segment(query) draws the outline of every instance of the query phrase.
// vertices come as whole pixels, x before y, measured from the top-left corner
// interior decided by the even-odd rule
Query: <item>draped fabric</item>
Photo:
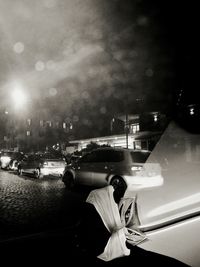
[[[133,245],[135,245],[141,241],[145,239],[145,236],[133,229],[130,229],[126,227],[130,220],[130,216],[133,217],[132,207],[133,209],[134,197],[130,202],[129,198],[127,202],[126,199],[121,199],[119,207],[118,205],[115,201],[113,195],[114,190],[113,186],[109,186],[91,191],[86,201],[87,202],[94,205],[104,224],[107,229],[110,233],[110,237],[105,247],[103,252],[97,257],[105,261],[109,261],[113,259],[121,257],[130,255],[130,249],[127,248],[126,243],[127,242]],[[128,214],[129,214],[128,220],[125,218],[127,209],[129,208]],[[120,215],[119,208],[122,210]]]

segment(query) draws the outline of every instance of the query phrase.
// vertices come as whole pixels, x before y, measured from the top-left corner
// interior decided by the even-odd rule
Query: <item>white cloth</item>
[[[142,241],[146,238],[143,234],[136,230],[127,228],[126,226],[130,221],[129,217],[127,221],[125,217],[126,215],[126,210],[132,218],[133,214],[133,206],[135,199],[122,199],[118,208],[117,204],[114,199],[113,194],[114,190],[113,186],[109,185],[109,186],[91,191],[86,201],[86,202],[90,203],[94,205],[102,220],[105,226],[111,234],[106,246],[104,249],[103,253],[97,257],[105,261],[109,261],[115,258],[126,256],[130,255],[130,249],[128,249],[126,245],[126,241],[133,245],[135,245]],[[121,217],[120,217],[119,206],[122,209]],[[128,211],[129,206],[132,208]]]
[[[114,192],[113,186],[108,186],[103,188],[91,191],[86,201],[86,202],[90,203],[94,205],[102,220],[105,226],[111,234],[103,253],[97,257],[105,261],[109,261],[115,258],[130,255],[130,250],[126,246],[126,239],[125,235],[124,226],[121,221],[118,206],[115,202],[113,196],[113,190]]]

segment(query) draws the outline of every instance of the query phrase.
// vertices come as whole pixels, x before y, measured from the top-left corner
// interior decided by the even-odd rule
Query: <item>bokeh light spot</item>
[[[145,16],[140,16],[139,18],[138,16],[137,23],[139,26],[146,26],[148,23],[148,18]]]
[[[85,91],[82,93],[82,98],[84,99],[88,99],[89,97],[89,93]]]
[[[106,106],[105,108],[104,106],[100,108],[100,113],[102,114],[106,114],[107,111]]]
[[[151,77],[155,74],[154,73],[152,69],[150,68],[145,71],[146,76]]]
[[[45,66],[44,62],[40,61],[37,61],[35,65],[35,69],[38,71],[43,71],[45,67]]]
[[[75,115],[74,115],[72,119],[74,123],[75,122],[78,122],[79,120],[79,116]]]
[[[55,88],[50,88],[49,91],[50,96],[54,96],[57,95],[57,89]]]
[[[22,42],[18,42],[14,44],[13,49],[15,53],[20,54],[24,51],[24,44]]]

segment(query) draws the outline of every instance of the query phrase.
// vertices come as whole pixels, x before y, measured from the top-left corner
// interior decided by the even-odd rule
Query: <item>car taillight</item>
[[[138,171],[142,169],[142,166],[132,166],[131,169],[133,171]]]

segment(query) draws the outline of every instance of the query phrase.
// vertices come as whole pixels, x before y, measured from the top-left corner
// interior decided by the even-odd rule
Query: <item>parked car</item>
[[[128,187],[132,187],[136,190],[146,187],[153,186],[157,186],[163,183],[163,177],[162,177],[160,164],[150,160],[148,164],[144,164],[150,156],[151,152],[144,150],[134,150],[122,148],[114,148],[109,147],[105,148],[99,148],[92,151],[86,154],[76,161],[66,166],[62,179],[67,188],[71,188],[78,184],[82,185],[86,185],[96,187],[102,187],[110,184],[116,187],[123,189]]]
[[[163,172],[164,182],[161,186],[153,188],[148,188],[148,190],[142,190],[136,194],[130,191],[126,191],[125,198],[137,196],[136,200],[135,213],[132,218],[132,225],[134,229],[138,229],[146,235],[146,240],[138,246],[147,250],[166,255],[177,259],[191,266],[196,267],[200,267],[200,240],[198,235],[200,231],[200,141],[200,133],[196,134],[183,129],[171,122],[151,154],[159,160],[166,159],[167,163]]]
[[[9,161],[8,169],[11,171],[17,171],[19,162],[23,159],[24,155],[25,154],[22,153],[18,154],[12,158],[10,162]]]
[[[19,176],[25,173],[26,174],[30,174],[34,175],[35,178],[42,178],[45,176],[61,176],[65,168],[66,163],[64,159],[62,157],[58,157],[52,154],[46,153],[44,154],[35,154],[26,156],[23,160],[19,162],[17,171]]]
[[[80,155],[72,154],[70,158],[69,159],[69,164],[70,164],[79,160],[82,156]]]
[[[1,168],[4,169],[10,169],[11,163],[12,161],[20,159],[23,157],[23,153],[22,152],[12,151],[2,151],[1,153],[0,160]]]

